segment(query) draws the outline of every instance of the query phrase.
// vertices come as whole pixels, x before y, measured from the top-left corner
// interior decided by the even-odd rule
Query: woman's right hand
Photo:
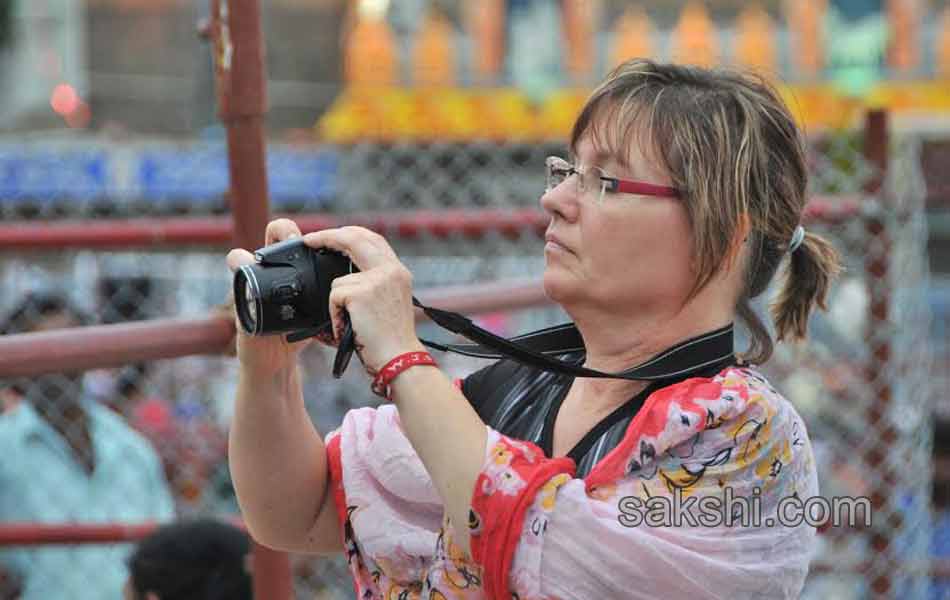
[[[268,374],[293,366],[299,351],[308,345],[308,340],[295,343],[288,343],[283,335],[249,336],[242,328],[235,315],[237,334],[237,355],[242,368],[261,374]],[[282,218],[271,221],[267,226],[265,234],[265,246],[303,235],[298,225],[292,220]],[[232,273],[242,266],[255,263],[254,255],[246,249],[232,249],[227,256],[227,264]],[[325,343],[331,343],[333,340],[321,339]]]

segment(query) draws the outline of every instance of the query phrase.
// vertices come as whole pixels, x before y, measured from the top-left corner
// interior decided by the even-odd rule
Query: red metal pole
[[[888,120],[886,111],[877,110],[868,112],[865,126],[864,157],[877,171],[864,189],[877,204],[865,219],[867,249],[865,253],[864,266],[869,299],[866,339],[870,350],[870,357],[865,376],[876,394],[866,412],[867,424],[875,440],[864,454],[866,469],[879,475],[873,481],[870,496],[873,511],[877,516],[870,530],[870,545],[874,555],[870,561],[870,590],[872,598],[893,598],[894,592],[892,577],[899,569],[893,544],[893,532],[902,525],[899,511],[885,509],[894,496],[896,476],[887,459],[898,436],[890,419],[892,389],[889,381],[891,348],[889,328],[890,298],[889,265],[891,258],[891,244],[886,222],[887,201],[884,184],[887,176],[888,160]]]
[[[234,229],[231,217],[174,217],[164,218],[100,220],[93,222],[82,220],[34,223],[30,222],[0,224],[0,250],[60,250],[64,248],[105,249],[136,247],[166,247],[179,248],[184,245],[196,245],[224,247],[234,243]],[[421,235],[450,236],[460,235],[475,238],[494,232],[513,237],[524,234],[541,236],[550,220],[537,209],[515,210],[464,210],[416,211],[401,213],[366,213],[343,216],[327,214],[306,214],[288,215],[306,232],[348,225],[361,225],[394,238],[409,238]],[[251,250],[259,245],[248,245]]]
[[[63,545],[120,543],[137,541],[151,534],[161,524],[151,521],[144,522],[78,523],[73,522],[57,523],[15,522],[0,523],[0,547],[11,546]],[[223,516],[220,520],[246,532],[245,524],[241,520]]]
[[[93,222],[72,220],[36,223],[30,221],[0,224],[0,250],[60,250],[65,248],[106,249],[141,247],[169,247],[177,249],[185,245],[224,247],[235,242],[231,217],[171,217],[162,218],[99,220]],[[543,212],[534,209],[494,210],[475,209],[352,214],[345,217],[331,214],[288,214],[306,232],[347,225],[362,225],[394,239],[410,238],[423,235],[480,237],[495,231],[511,238],[521,235],[542,236],[550,220]],[[805,209],[804,222],[840,223],[860,215],[860,198],[856,196],[813,197]]]
[[[234,335],[234,320],[223,315],[197,319],[165,319],[63,329],[14,335],[0,336],[0,377],[29,377],[47,373],[79,372],[90,369],[122,366],[131,363],[198,354],[219,354],[229,347]]]
[[[132,542],[142,539],[154,531],[158,525],[153,522],[131,524],[121,523],[89,524],[70,523],[58,524],[28,523],[0,523],[0,547],[9,546],[25,547],[29,546],[50,545],[97,544]]]
[[[253,249],[263,245],[265,228],[269,218],[269,202],[266,166],[266,145],[264,135],[264,117],[267,109],[264,49],[259,0],[213,0],[213,17],[219,116],[226,128],[230,182],[229,191],[231,213],[233,217],[233,242],[239,246]]]
[[[217,92],[220,118],[226,127],[230,181],[229,192],[231,210],[233,217],[233,245],[253,250],[262,246],[269,213],[264,132],[264,116],[266,112],[266,78],[260,0],[212,0],[212,27],[215,55]],[[292,576],[288,556],[253,542],[254,597],[260,600],[289,600],[292,596]]]
[[[34,333],[0,336],[0,377],[30,377],[48,373],[76,372],[91,369],[121,366],[129,363],[199,354],[219,354],[231,348],[234,334],[234,320],[229,314],[195,319],[165,319],[63,329]],[[454,286],[420,291],[419,296],[423,302],[436,308],[469,314],[522,309],[549,303],[540,283],[534,280],[510,280],[502,282],[465,286]],[[416,318],[425,318],[419,310]]]

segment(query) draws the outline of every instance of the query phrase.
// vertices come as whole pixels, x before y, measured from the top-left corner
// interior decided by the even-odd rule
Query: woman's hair
[[[246,559],[250,550],[250,543],[247,534],[231,525],[207,519],[171,524],[160,528],[140,542],[128,561],[132,587],[138,598],[143,598],[150,591],[163,600],[252,600],[251,578],[246,569]]]
[[[696,278],[690,297],[694,297],[719,271],[736,259],[739,238],[748,226],[749,260],[745,267],[745,284],[737,301],[737,312],[751,333],[751,345],[742,359],[761,364],[771,356],[774,345],[769,331],[750,306],[750,300],[765,291],[787,251],[806,204],[807,171],[804,143],[792,116],[774,88],[759,76],[725,69],[715,70],[635,59],[621,64],[592,92],[575,123],[570,142],[574,150],[582,138],[589,135],[595,147],[625,162],[634,143],[669,174],[683,201],[692,227],[692,256]],[[770,309],[779,340],[806,338],[808,317],[816,304],[823,308],[830,283],[840,268],[837,253],[828,241],[810,232],[790,258],[780,293]]]

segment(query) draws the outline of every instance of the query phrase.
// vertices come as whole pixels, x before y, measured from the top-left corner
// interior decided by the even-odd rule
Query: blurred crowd
[[[194,377],[204,382],[204,395],[169,389],[170,398],[156,392],[162,369],[189,369],[187,365],[132,364],[124,367],[69,374],[54,374],[4,381],[0,391],[0,457],[0,523],[16,522],[105,524],[185,522],[162,530],[134,550],[126,544],[64,545],[0,548],[0,600],[65,598],[92,599],[117,598],[124,586],[127,600],[232,599],[250,598],[233,591],[234,579],[216,571],[208,563],[238,560],[218,552],[241,544],[247,554],[247,538],[215,523],[188,524],[195,517],[237,518],[238,508],[227,465],[227,424],[231,402],[226,373],[204,370],[196,363]],[[77,308],[66,292],[45,291],[28,293],[0,320],[0,335],[46,332],[65,328],[142,319],[150,315],[143,311],[152,292],[149,278],[103,280],[101,314],[90,315]],[[318,429],[326,433],[338,425],[347,409],[372,400],[369,394],[355,394],[344,384],[331,379],[325,351],[313,344],[303,359],[306,404]],[[334,598],[334,586],[346,585],[331,572],[327,582],[308,560],[294,561],[298,576],[307,579],[308,596]],[[208,577],[208,594],[195,592],[196,580]]]

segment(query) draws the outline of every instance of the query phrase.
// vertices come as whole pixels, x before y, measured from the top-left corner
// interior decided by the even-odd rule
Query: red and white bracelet
[[[372,383],[371,388],[374,393],[391,401],[391,391],[390,386],[392,381],[400,374],[411,367],[423,365],[438,366],[435,360],[428,352],[422,351],[413,351],[396,356],[380,369],[376,375]]]

